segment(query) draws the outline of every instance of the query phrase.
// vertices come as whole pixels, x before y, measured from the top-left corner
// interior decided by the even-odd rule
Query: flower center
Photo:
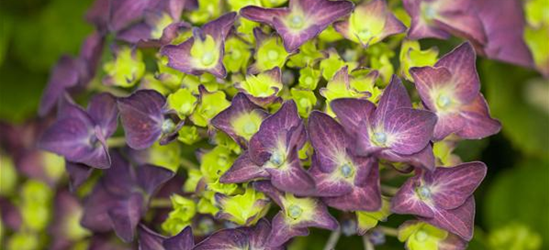
[[[245,124],[244,129],[244,133],[246,133],[248,135],[252,135],[257,131],[257,127],[255,123],[251,122],[249,122]]]
[[[306,98],[301,98],[299,101],[300,106],[303,107],[309,107],[310,105],[310,101]]]
[[[303,211],[299,206],[293,204],[289,206],[288,211],[288,216],[295,220],[296,219],[298,219],[301,215]]]
[[[425,5],[424,11],[423,13],[425,18],[428,20],[432,20],[436,16],[436,12],[434,8],[431,6],[427,5],[426,7]]]
[[[163,122],[162,127],[162,133],[166,134],[172,132],[175,127],[175,126],[174,122],[170,119],[167,119]]]
[[[212,64],[213,64],[214,60],[214,56],[212,52],[207,52],[202,56],[201,61],[203,65],[208,66]]]
[[[342,175],[346,178],[347,178],[351,177],[354,171],[353,172],[353,167],[348,163],[346,163],[342,165],[340,169]]]
[[[238,50],[233,50],[231,54],[231,58],[234,60],[239,60],[237,59],[241,58],[242,53]]]
[[[426,186],[420,186],[416,191],[420,198],[421,199],[423,200],[430,199],[432,194],[430,189]]]
[[[279,152],[277,151],[273,153],[272,154],[269,160],[273,165],[277,166],[277,167],[282,165],[283,164],[285,160],[283,155]]]
[[[423,242],[427,240],[428,236],[428,234],[423,230],[419,230],[415,235],[416,240],[420,242]]]
[[[358,36],[362,38],[367,38],[371,36],[371,33],[369,29],[361,29],[363,30],[359,31]]]
[[[292,17],[291,16],[290,23],[290,27],[296,29],[302,28],[304,23],[303,17],[299,16],[300,15],[296,15]]]
[[[387,137],[386,133],[382,132],[375,132],[373,137],[374,141],[380,145],[384,145],[387,141]]]
[[[442,94],[438,96],[437,101],[437,106],[441,108],[447,108],[451,103],[451,99],[447,96]]]
[[[304,81],[306,85],[311,86],[313,83],[313,78],[311,76],[307,76]]]
[[[268,58],[273,61],[277,59],[278,59],[279,55],[279,53],[275,50],[272,49],[268,51]]]

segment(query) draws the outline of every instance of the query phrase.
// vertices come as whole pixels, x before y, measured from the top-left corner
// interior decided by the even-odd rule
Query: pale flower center
[[[428,236],[428,234],[423,230],[419,230],[415,235],[416,240],[420,242],[423,242],[427,240]]]
[[[208,66],[212,64],[213,64],[214,60],[214,56],[212,52],[207,52],[202,56],[201,61],[203,65]]]
[[[380,145],[384,145],[387,141],[387,137],[386,133],[382,132],[375,132],[373,137],[374,141]]]
[[[416,191],[421,199],[423,200],[430,199],[432,194],[430,189],[426,186],[420,186]]]
[[[278,59],[279,55],[279,53],[275,50],[269,50],[267,55],[269,59],[274,61],[274,60]]]
[[[174,123],[171,119],[167,119],[163,122],[162,127],[162,132],[166,134],[172,132],[175,127],[175,125]]]
[[[281,166],[284,162],[284,157],[281,153],[277,151],[277,152],[272,153],[272,154],[269,160],[273,165],[277,166]]]
[[[353,169],[349,163],[346,163],[342,165],[340,169],[342,175],[346,178],[347,178],[351,177],[353,173]]]
[[[304,23],[303,17],[299,16],[300,15],[296,15],[292,17],[291,16],[290,23],[290,27],[296,29],[302,28]]]
[[[248,122],[244,127],[244,133],[248,134],[246,135],[251,135],[255,133],[257,129],[257,128],[256,124],[252,122]]]
[[[441,108],[446,108],[451,105],[451,100],[448,96],[441,94],[443,95],[439,95],[437,99],[437,106]]]
[[[293,219],[298,219],[301,215],[303,211],[299,206],[293,204],[289,206],[288,211],[288,215]]]

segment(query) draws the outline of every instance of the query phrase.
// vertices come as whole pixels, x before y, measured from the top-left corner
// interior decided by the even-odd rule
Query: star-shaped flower
[[[498,133],[502,125],[496,120],[490,117],[488,107],[484,98],[480,92],[480,81],[476,70],[475,53],[470,43],[464,43],[440,59],[433,67],[428,67],[412,68],[410,72],[414,80],[416,87],[423,102],[426,107],[439,117],[434,129],[434,139],[441,140],[453,133],[465,139],[479,139]]]
[[[253,21],[264,23],[274,28],[283,38],[285,49],[289,52],[293,52],[306,42],[315,37],[328,27],[332,23],[338,19],[347,15],[351,12],[354,6],[352,2],[348,1],[310,0],[291,0],[288,8],[265,8],[254,6],[248,6],[240,10],[240,13],[243,17]]]

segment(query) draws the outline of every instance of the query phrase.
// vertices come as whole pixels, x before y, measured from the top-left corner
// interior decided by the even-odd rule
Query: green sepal
[[[165,86],[170,89],[176,89],[180,88],[184,77],[185,77],[185,73],[175,69],[167,66],[169,60],[165,55],[157,60],[158,74],[155,78],[159,80]]]
[[[350,87],[357,92],[362,94],[363,96],[366,91],[370,94],[367,99],[374,103],[377,103],[383,91],[375,85],[379,75],[376,70],[366,69],[358,69],[351,72]]]
[[[198,4],[199,8],[191,12],[188,16],[191,22],[195,24],[203,24],[220,16],[222,13],[223,8],[222,7],[224,1],[218,0],[198,0]]]
[[[198,129],[196,126],[188,125],[184,125],[178,132],[178,140],[188,145],[192,145],[197,142],[201,139],[199,132],[198,134]]]
[[[194,109],[195,109],[197,104],[197,100],[198,100],[191,90],[187,89],[179,89],[174,93],[170,94],[167,98],[168,103],[169,107],[175,110],[180,118],[184,119],[193,113]]]
[[[240,17],[237,22],[237,27],[236,29],[240,37],[250,44],[255,44],[256,42],[255,35],[254,37],[253,30],[256,28],[260,26],[260,24],[256,22]]]
[[[190,54],[193,59],[194,64],[196,68],[203,69],[210,69],[216,67],[221,56],[221,53],[218,48],[222,44],[216,41],[215,41],[213,37],[209,35],[205,34],[205,38],[203,40],[197,37],[195,37],[193,44],[190,51]]]
[[[382,206],[380,210],[372,212],[368,211],[356,211],[357,221],[357,233],[360,235],[364,235],[371,229],[377,226],[379,221],[385,221],[390,214],[391,214],[390,209],[390,202],[388,197],[382,197]]]
[[[156,91],[160,93],[165,96],[171,93],[173,91],[161,81],[157,79],[155,75],[151,73],[146,73],[142,79],[140,83],[140,88],[147,89],[151,89]]]
[[[402,43],[400,52],[399,56],[400,64],[400,74],[408,80],[413,82],[413,80],[409,72],[409,68],[415,67],[432,66],[436,63],[438,55],[438,50],[435,46],[426,50],[421,50],[420,45],[418,41],[410,40],[404,40]]]
[[[172,211],[168,214],[168,218],[161,224],[162,229],[170,235],[175,235],[182,231],[185,227],[189,225],[196,214],[197,210],[196,204],[194,200],[180,196],[181,195],[174,194],[170,198],[172,205]]]
[[[294,88],[291,89],[291,94],[292,98],[296,103],[297,104],[298,112],[301,117],[307,118],[313,109],[317,102],[317,99],[313,91],[309,90]]]
[[[300,70],[300,74],[298,82],[298,86],[301,88],[311,90],[315,90],[317,87],[321,75],[319,70],[315,70],[314,68],[310,67],[305,67]]]
[[[252,47],[247,43],[237,37],[233,36],[225,41],[225,55],[223,59],[223,62],[228,72],[236,73],[239,72],[244,72],[249,65],[250,60],[251,56],[251,51]]]
[[[246,75],[245,81],[240,82],[234,85],[237,88],[243,90],[250,95],[255,97],[264,98],[269,97],[275,95],[282,90],[283,86],[280,78],[276,78],[275,75],[280,75],[279,68],[275,68],[268,71],[262,72],[256,75]],[[273,71],[278,71],[278,74],[273,74]]]
[[[216,197],[216,204],[221,209],[217,216],[235,223],[242,226],[251,226],[256,224],[258,220],[264,216],[269,209],[270,205],[269,199],[261,192],[257,191],[251,187],[246,187],[245,192],[241,194],[230,196],[221,195]]]
[[[179,144],[175,143],[170,143],[166,145],[161,145],[157,142],[151,146],[148,150],[148,157],[146,157],[146,162],[153,165],[166,168],[174,172],[178,171],[181,161],[181,148]]]
[[[201,157],[201,162],[200,167],[202,174],[205,178],[207,183],[213,183],[219,180],[219,179],[232,165],[235,159],[233,155],[231,150],[225,147],[221,146],[216,146],[211,150],[205,153]]]
[[[407,222],[399,227],[398,232],[398,241],[405,242],[407,249],[412,250],[439,250],[439,243],[448,237],[448,232],[433,226],[427,223],[418,221],[414,221],[412,222]]]
[[[198,185],[201,180],[203,176],[201,171],[197,169],[188,169],[187,172],[187,177],[183,186],[183,191],[187,193],[195,193]]]
[[[213,216],[214,216],[219,212],[219,208],[218,208],[212,203],[211,199],[206,198],[202,197],[199,201],[197,207],[199,213],[204,214],[209,214]]]
[[[320,70],[322,71],[322,75],[324,79],[328,81],[332,79],[335,74],[342,68],[345,66],[348,66],[348,70],[350,71],[354,69],[359,64],[356,62],[345,62],[334,49],[330,49],[327,53],[328,53],[327,57],[320,62]]]
[[[190,116],[191,121],[198,126],[204,127],[208,126],[210,120],[223,110],[230,106],[230,102],[227,101],[225,93],[220,91],[209,92],[205,90],[201,92],[199,103],[196,108],[195,112]]]
[[[167,27],[174,22],[174,21],[168,13],[164,12],[161,15],[161,16],[151,28],[150,38],[158,40],[159,39],[163,36],[164,30]]]
[[[214,136],[213,139],[213,143],[216,145],[229,149],[238,155],[240,154],[242,150],[239,144],[235,142],[232,138],[225,133],[221,131],[218,130]]]
[[[394,52],[385,42],[381,42],[369,47],[366,51],[367,55],[369,55],[371,68],[377,70],[380,74],[382,79],[381,79],[383,83],[388,83],[392,76],[394,72],[394,68],[390,60],[395,56]]]
[[[312,40],[311,40],[302,45],[299,49],[299,53],[290,56],[289,60],[287,64],[290,67],[298,68],[302,68],[307,66],[313,64],[313,62],[323,57],[323,54],[318,50],[316,45],[314,41]]]
[[[344,38],[340,33],[336,31],[332,25],[331,25],[319,34],[319,39],[324,42],[330,43],[338,41],[344,39]]]
[[[145,72],[145,64],[142,58],[142,54],[140,50],[135,50],[125,46],[120,48],[119,48],[114,58],[104,64],[103,68],[107,76],[104,81],[107,84],[126,88],[133,87],[143,76]]]
[[[272,69],[276,67],[282,68],[284,65],[289,54],[285,49],[282,42],[281,38],[277,36],[270,36],[261,41],[256,41],[260,44],[257,45],[256,52],[254,55],[255,62],[252,66],[254,67],[257,72],[261,72],[266,71]]]

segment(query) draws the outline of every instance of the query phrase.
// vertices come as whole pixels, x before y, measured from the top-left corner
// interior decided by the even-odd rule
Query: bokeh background
[[[520,250],[549,249],[549,82],[532,70],[480,58],[477,63],[482,85],[482,89],[489,103],[492,114],[502,122],[503,128],[500,134],[480,141],[468,141],[459,145],[457,151],[464,161],[483,160],[489,167],[488,175],[476,194],[477,210],[475,237],[469,249],[498,249]],[[51,67],[62,54],[76,55],[85,36],[92,31],[92,27],[83,21],[83,13],[91,4],[91,0],[18,0],[14,1],[0,1],[0,124],[21,127],[35,119],[41,93],[46,84]],[[290,249],[321,249],[329,232],[317,230],[310,237],[297,239]],[[362,244],[358,237],[342,237],[337,249],[362,249]],[[443,55],[461,41],[433,41],[427,43],[438,47]],[[21,190],[0,190],[1,199],[17,199]],[[2,188],[12,176],[3,165],[0,170]],[[400,249],[402,244],[388,238],[388,244],[377,249]],[[0,244],[0,249],[10,238],[11,232],[3,228],[0,239],[5,243]],[[23,182],[27,177],[18,173],[17,181]]]

